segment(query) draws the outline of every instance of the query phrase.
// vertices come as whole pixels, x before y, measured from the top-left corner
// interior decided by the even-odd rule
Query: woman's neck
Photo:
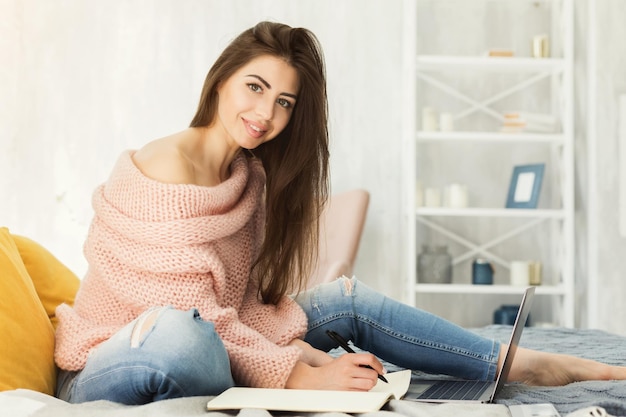
[[[232,143],[225,139],[223,134],[210,127],[204,128],[190,128],[191,134],[185,146],[186,152],[198,174],[206,178],[211,178],[213,182],[221,183],[230,177],[230,165],[242,149],[238,146],[233,146]]]

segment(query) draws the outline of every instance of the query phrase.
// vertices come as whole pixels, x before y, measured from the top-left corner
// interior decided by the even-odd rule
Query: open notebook
[[[277,411],[362,413],[376,411],[391,399],[401,399],[409,388],[411,377],[411,370],[405,370],[386,374],[388,384],[379,380],[376,386],[368,392],[315,390],[275,389],[236,387],[227,390],[207,403],[207,410],[221,410],[250,408]]]

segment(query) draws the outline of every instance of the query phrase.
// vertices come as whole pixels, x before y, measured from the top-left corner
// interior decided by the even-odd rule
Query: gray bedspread
[[[452,404],[432,405],[392,399],[381,411],[362,415],[370,417],[505,417],[510,415],[506,405],[549,402],[554,404],[562,415],[593,405],[602,407],[610,414],[616,416],[626,416],[626,381],[592,381],[571,384],[567,386],[551,388],[530,387],[519,384],[512,384],[505,387],[495,404]],[[0,417],[142,417],[195,417],[199,416],[216,417],[273,417],[266,410],[245,410],[223,413],[206,411],[205,406],[210,397],[195,397],[170,400],[139,406],[125,406],[104,401],[73,405],[39,393],[23,390],[0,392]],[[525,330],[521,342],[522,346],[549,351],[573,354],[609,363],[626,365],[626,338],[594,330],[531,328]],[[510,326],[490,326],[475,330],[481,334],[506,342],[511,330]],[[348,415],[336,413],[312,414],[307,417],[344,417]],[[295,413],[275,413],[274,416],[291,417]]]
[[[498,398],[497,403],[506,405],[549,402],[554,404],[562,415],[591,405],[601,406],[610,414],[617,416],[626,416],[626,381],[588,381],[575,383],[560,387],[531,387],[520,384],[511,384],[505,387]],[[626,338],[598,330],[570,329],[557,328],[553,329],[531,327],[524,330],[520,344],[522,346],[545,351],[571,354],[615,365],[626,365]],[[510,333],[510,328],[506,326],[491,326],[475,330],[480,334],[505,341]]]

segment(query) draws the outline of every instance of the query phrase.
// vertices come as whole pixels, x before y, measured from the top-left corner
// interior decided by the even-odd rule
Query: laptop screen
[[[504,385],[507,380],[512,364],[521,336],[532,306],[532,301],[535,291],[535,287],[530,287],[525,290],[513,329],[506,353],[504,357],[502,369],[496,381],[496,387],[492,395],[492,401]]]

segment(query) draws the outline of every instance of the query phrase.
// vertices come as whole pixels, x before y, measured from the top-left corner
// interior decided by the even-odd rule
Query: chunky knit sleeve
[[[306,331],[306,323],[303,312],[297,304],[286,297],[278,306],[273,306],[257,304],[258,308],[254,308],[256,320],[249,325],[242,322],[234,311],[223,310],[211,316],[211,320],[216,326],[216,330],[221,336],[228,352],[234,377],[238,384],[247,386],[267,388],[284,388],[287,379],[296,363],[300,358],[301,353],[300,348],[285,345]],[[269,338],[263,333],[269,334]]]
[[[84,248],[89,267],[73,306],[61,306],[56,310],[59,320],[55,358],[60,369],[79,370],[84,367],[90,351],[150,307],[170,305],[182,310],[197,308],[204,320],[213,322],[228,351],[235,380],[240,384],[258,387],[283,387],[301,352],[287,343],[306,331],[306,316],[296,303],[287,298],[277,306],[267,306],[258,301],[250,279],[251,264],[257,255],[262,238],[264,173],[261,163],[241,155],[231,164],[231,177],[219,186],[213,187],[159,183],[144,176],[132,162],[132,151],[122,155],[107,182],[96,189],[93,197],[94,217]]]

